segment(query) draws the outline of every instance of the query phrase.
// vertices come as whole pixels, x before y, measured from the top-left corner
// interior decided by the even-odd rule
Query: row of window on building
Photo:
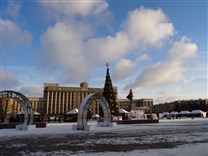
[[[88,85],[84,85],[80,84],[80,87],[64,87],[54,83],[45,83],[44,86],[44,93],[42,98],[38,98],[32,97],[34,98],[28,98],[30,101],[33,109],[38,112],[43,116],[63,115],[67,112],[75,108],[79,108],[80,105],[83,99],[88,95],[92,93],[96,93],[101,94],[103,93],[103,88],[88,88]],[[150,113],[154,112],[153,111],[153,99],[134,99],[131,104],[130,104],[129,100],[125,99],[118,99],[117,88],[118,87],[114,87],[114,91],[116,94],[116,96],[119,107],[129,111],[135,108],[136,107],[146,106],[146,107],[150,108]],[[2,107],[6,107],[3,109],[5,110],[7,106],[7,114],[14,115],[18,112],[22,110],[21,106],[14,100],[12,99],[0,99],[1,105]],[[91,103],[90,110],[91,114],[99,114],[100,107],[98,101],[94,101],[92,105]],[[0,110],[1,113],[4,110]]]

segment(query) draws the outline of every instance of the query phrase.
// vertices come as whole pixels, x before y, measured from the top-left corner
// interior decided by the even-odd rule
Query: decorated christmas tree
[[[118,116],[119,114],[118,107],[116,99],[116,95],[113,89],[113,87],[111,79],[109,72],[109,67],[108,69],[109,64],[107,62],[106,67],[107,65],[106,77],[104,89],[103,94],[107,100],[109,104],[111,110],[111,114],[115,116]]]

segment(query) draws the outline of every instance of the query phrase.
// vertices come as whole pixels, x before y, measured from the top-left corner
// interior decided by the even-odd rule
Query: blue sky
[[[79,86],[80,82],[87,81],[90,87],[103,87],[104,83],[106,70],[105,64],[107,61],[110,65],[110,72],[114,86],[118,86],[118,92],[119,98],[125,98],[131,88],[133,91],[135,99],[146,98],[153,98],[155,103],[186,99],[208,98],[207,90],[208,86],[207,81],[207,47],[208,43],[207,38],[208,2],[205,0],[169,0],[147,1],[141,0],[119,1],[113,0],[109,1],[103,0],[80,0],[74,1],[36,0],[9,1],[1,0],[1,7],[0,29],[1,37],[1,90],[12,89],[26,94],[29,96],[42,96],[43,88],[43,83],[50,82],[58,83],[65,86]]]

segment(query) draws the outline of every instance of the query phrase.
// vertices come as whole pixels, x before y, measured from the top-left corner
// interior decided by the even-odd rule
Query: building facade
[[[0,98],[0,116],[5,116],[3,117],[9,118],[11,116],[16,116],[17,113],[21,111],[23,111],[23,109],[21,105],[15,100],[11,98]],[[34,111],[41,113],[39,114],[44,114],[45,112],[45,100],[44,98],[30,97],[31,98],[27,98],[30,100],[31,104],[32,107]]]
[[[75,108],[79,109],[80,105],[82,101],[87,95],[95,93],[98,94],[103,94],[103,88],[90,88],[86,82],[82,82],[79,87],[71,87],[61,86],[57,83],[44,83],[44,87],[43,96],[42,98],[32,97],[27,98],[29,99],[32,105],[33,110],[34,110],[40,113],[41,115],[46,117],[51,116],[61,116]],[[122,108],[128,111],[130,111],[135,108],[138,107],[148,107],[149,109],[150,110],[146,113],[152,113],[153,111],[153,99],[133,99],[131,105],[129,100],[125,99],[118,99],[118,96],[117,87],[113,87],[114,91],[116,95],[116,100],[118,104],[119,108]],[[17,103],[18,102],[12,99],[8,99],[4,98],[5,99],[0,99],[1,104],[0,106],[1,106],[7,107],[8,112],[6,113],[11,116],[15,116],[17,112],[22,111],[22,109],[21,105]],[[99,101],[94,101],[91,105],[88,111],[92,114],[100,114],[100,106],[98,102]],[[0,107],[0,111],[1,113],[1,109]]]
[[[148,108],[145,113],[152,113],[153,111],[153,99],[133,99],[130,105],[130,101],[126,99],[118,99],[118,101],[120,108],[122,108],[128,111],[134,110],[136,107],[146,107]]]
[[[71,87],[59,86],[59,84],[55,83],[45,83],[44,86],[44,99],[46,100],[45,107],[45,115],[50,116],[58,115],[62,115],[71,110],[75,108],[79,108],[82,101],[86,96],[93,93],[98,94],[103,94],[103,88],[89,88],[87,83],[86,82],[82,82],[80,85],[80,87]],[[93,104],[91,104],[89,112],[90,112],[93,114],[99,114],[99,109],[100,107],[98,101],[94,101]],[[117,87],[114,87],[114,91],[116,94],[116,98],[117,96]]]
[[[171,102],[163,103],[158,104],[154,105],[154,112],[157,113],[169,112],[176,111],[181,112],[179,111],[184,111],[201,110],[207,112],[208,110],[208,99],[197,99],[195,100],[180,100]]]

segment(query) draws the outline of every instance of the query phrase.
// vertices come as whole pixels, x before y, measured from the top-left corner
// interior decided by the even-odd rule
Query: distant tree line
[[[179,112],[182,111],[188,111],[197,110],[201,110],[205,112],[207,112],[208,110],[208,105],[205,100],[192,100],[194,101],[190,100],[192,101],[177,101],[177,102],[175,106],[175,111]]]

